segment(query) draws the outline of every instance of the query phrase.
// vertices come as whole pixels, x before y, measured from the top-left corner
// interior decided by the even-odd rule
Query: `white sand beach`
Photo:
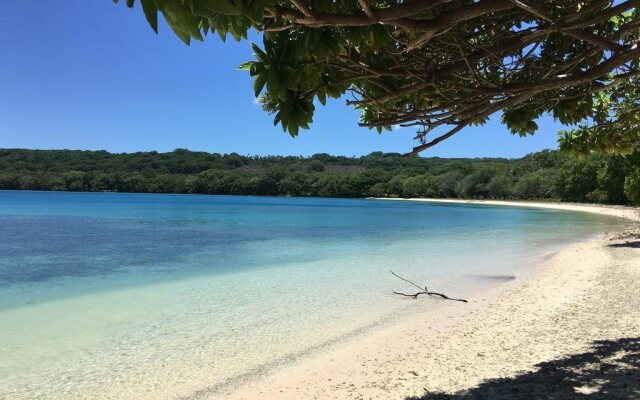
[[[420,299],[425,305],[425,312],[394,325],[334,347],[330,350],[277,370],[220,397],[232,399],[446,399],[472,398],[521,399],[542,398],[567,399],[640,398],[640,230],[637,224],[640,220],[639,208],[597,206],[572,204],[411,199],[411,201],[443,201],[513,206],[541,207],[597,213],[621,217],[635,222],[621,231],[604,234],[595,239],[571,245],[547,258],[531,275],[510,280],[491,291],[474,296],[469,303],[447,302],[444,307],[432,307],[434,299]]]

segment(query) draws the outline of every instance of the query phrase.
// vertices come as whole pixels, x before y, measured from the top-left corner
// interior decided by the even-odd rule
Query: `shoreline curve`
[[[623,224],[615,231],[569,245],[545,259],[528,276],[506,281],[462,311],[459,307],[437,307],[366,336],[274,371],[267,375],[226,392],[223,397],[231,399],[274,398],[281,399],[324,398],[358,399],[438,399],[449,395],[451,399],[483,397],[504,389],[508,398],[518,391],[518,396],[559,397],[598,392],[598,387],[593,387],[593,376],[587,374],[581,387],[580,377],[572,376],[571,385],[547,385],[551,377],[536,373],[555,363],[559,365],[569,359],[588,357],[605,342],[619,351],[611,356],[636,351],[640,357],[640,344],[629,351],[629,338],[640,338],[640,297],[636,294],[640,279],[640,228],[634,224]],[[543,208],[593,213],[640,222],[640,208],[583,204],[445,199],[385,199],[380,200],[411,201]],[[615,390],[608,388],[608,395],[624,397],[639,389],[631,383],[640,379],[640,371],[624,371],[625,380]]]

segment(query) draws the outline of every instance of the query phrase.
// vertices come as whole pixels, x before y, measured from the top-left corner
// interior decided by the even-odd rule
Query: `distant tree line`
[[[615,204],[640,204],[640,151],[626,157],[614,155],[595,155],[580,159],[555,151],[548,150],[531,154],[519,159],[485,158],[437,158],[403,157],[399,154],[376,152],[358,158],[318,154],[308,157],[286,156],[243,156],[233,153],[225,155],[177,149],[169,153],[147,152],[116,154],[103,151],[38,150],[0,149],[0,189],[9,190],[106,191],[128,192],[341,197],[430,197],[445,198],[553,200]]]

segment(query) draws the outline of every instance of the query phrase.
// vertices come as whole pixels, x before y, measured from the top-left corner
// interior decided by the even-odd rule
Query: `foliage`
[[[536,171],[530,172],[520,178],[515,185],[513,195],[516,197],[524,199],[535,199],[548,198],[552,196],[555,190],[556,183],[554,177],[556,172],[552,169],[542,169]]]
[[[578,159],[556,151],[537,152],[518,160],[490,158],[475,159],[407,158],[399,154],[375,152],[358,158],[317,154],[310,157],[281,156],[247,157],[234,153],[222,155],[178,149],[170,153],[144,152],[125,154],[113,154],[101,151],[38,150],[0,149],[0,189],[24,190],[107,191],[153,193],[190,193],[197,194],[350,197],[427,197],[511,199],[549,199],[623,204],[640,202],[640,152],[627,157],[595,155],[584,159]]]
[[[625,166],[627,170],[627,173],[624,179],[624,194],[626,199],[633,204],[640,204],[640,152],[636,152],[633,156],[625,159]]]
[[[628,82],[621,83],[613,90],[606,92],[601,92],[594,96],[593,112],[589,114],[591,124],[586,121],[582,122],[578,127],[572,130],[560,132],[560,149],[568,150],[580,155],[587,155],[594,150],[602,153],[627,155],[632,153],[635,149],[640,148],[640,80],[634,78]]]
[[[239,66],[254,76],[254,90],[265,110],[274,115],[274,122],[294,137],[312,122],[316,102],[324,105],[328,98],[338,98],[349,92],[355,99],[347,102],[361,111],[361,125],[381,131],[397,124],[417,127],[419,143],[411,153],[418,153],[450,137],[470,125],[482,124],[494,113],[502,111],[502,121],[515,135],[530,135],[538,130],[537,119],[546,112],[562,123],[577,127],[562,133],[561,148],[585,156],[592,150],[628,155],[640,145],[639,106],[640,9],[636,0],[615,1],[609,0],[557,0],[538,2],[506,0],[416,1],[388,0],[140,0],[145,15],[154,32],[158,30],[158,13],[162,14],[173,31],[187,44],[215,31],[224,41],[229,34],[240,41],[251,28],[262,33],[263,45],[252,44],[255,58]],[[137,1],[127,0],[126,4],[132,8]]]
[[[640,204],[640,171],[636,171],[631,174],[625,178],[624,192],[629,201],[636,204]]]

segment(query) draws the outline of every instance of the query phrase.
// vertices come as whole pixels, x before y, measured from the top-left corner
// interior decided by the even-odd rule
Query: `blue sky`
[[[115,152],[128,152],[149,150],[168,151],[178,148],[212,152],[265,155],[270,154],[308,155],[323,152],[340,155],[361,155],[374,151],[407,152],[414,145],[412,129],[405,128],[379,134],[357,126],[358,112],[348,108],[341,99],[317,109],[312,128],[293,139],[272,124],[272,119],[254,101],[251,79],[246,72],[236,70],[237,65],[252,58],[248,42],[222,42],[212,35],[203,43],[195,42],[187,48],[163,22],[158,36],[148,27],[139,7],[132,11],[120,4],[114,5],[111,0],[86,0],[40,1],[5,1],[0,18],[0,148],[77,149],[104,149]],[[510,135],[496,114],[490,123],[482,127],[468,129],[423,154],[423,156],[458,157],[517,157],[546,148],[556,148],[556,133],[561,127],[548,117],[539,120],[540,130],[536,136],[523,139]]]

